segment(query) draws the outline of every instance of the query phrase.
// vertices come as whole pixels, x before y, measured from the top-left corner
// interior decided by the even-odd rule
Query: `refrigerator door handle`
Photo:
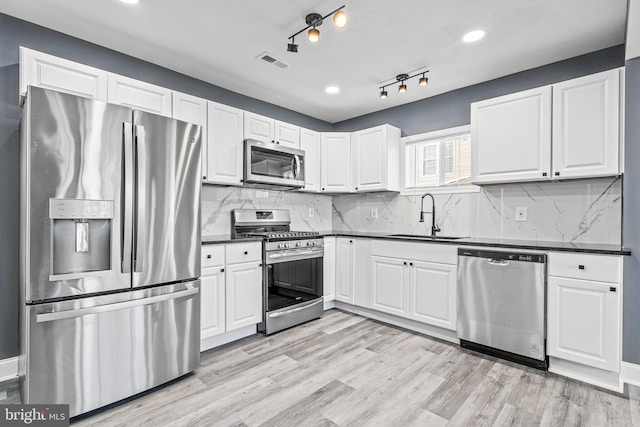
[[[88,315],[101,313],[123,309],[138,306],[142,306],[170,300],[189,296],[199,293],[198,287],[181,291],[139,299],[103,305],[78,309],[74,309],[57,312],[38,314],[36,316],[36,322],[40,323],[44,322],[60,320],[80,317]]]
[[[133,127],[131,122],[123,122],[123,141],[124,147],[123,164],[123,168],[122,207],[122,234],[121,241],[122,245],[121,258],[121,267],[122,273],[131,273],[132,245],[133,197]]]
[[[145,242],[146,238],[144,225],[142,221],[146,216],[146,189],[145,174],[146,168],[144,152],[145,138],[145,126],[135,125],[135,171],[136,179],[135,206],[135,230],[134,247],[133,266],[134,272],[140,272],[144,271],[144,263],[143,254],[145,250]]]

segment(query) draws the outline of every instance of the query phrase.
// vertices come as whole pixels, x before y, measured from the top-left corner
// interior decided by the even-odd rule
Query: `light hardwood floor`
[[[330,310],[320,319],[268,337],[257,335],[203,354],[201,367],[193,374],[125,403],[74,421],[75,426],[396,426],[640,426],[640,388],[630,387],[628,397],[600,390],[585,384],[462,349],[457,346],[337,310]]]

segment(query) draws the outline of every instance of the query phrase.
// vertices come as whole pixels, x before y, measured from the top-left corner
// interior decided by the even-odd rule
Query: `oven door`
[[[305,183],[305,170],[304,151],[275,144],[266,142],[250,140],[246,140],[244,157],[245,161],[244,170],[244,181],[248,184],[266,184],[296,188],[304,187]]]
[[[313,248],[291,249],[280,251],[272,251],[265,254],[266,259],[264,277],[265,290],[264,295],[265,320],[259,329],[268,334],[320,317],[323,312],[323,248],[318,246]]]

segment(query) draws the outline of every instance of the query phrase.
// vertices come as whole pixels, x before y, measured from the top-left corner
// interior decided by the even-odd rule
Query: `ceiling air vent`
[[[289,65],[280,60],[276,58],[272,55],[266,52],[264,52],[257,56],[257,58],[279,69],[284,69],[288,68]]]

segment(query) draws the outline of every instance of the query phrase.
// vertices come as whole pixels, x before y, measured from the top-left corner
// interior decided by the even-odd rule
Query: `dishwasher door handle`
[[[487,263],[497,266],[507,266],[511,263],[510,262],[509,260],[505,260],[493,259],[489,258],[488,260],[487,258]]]

